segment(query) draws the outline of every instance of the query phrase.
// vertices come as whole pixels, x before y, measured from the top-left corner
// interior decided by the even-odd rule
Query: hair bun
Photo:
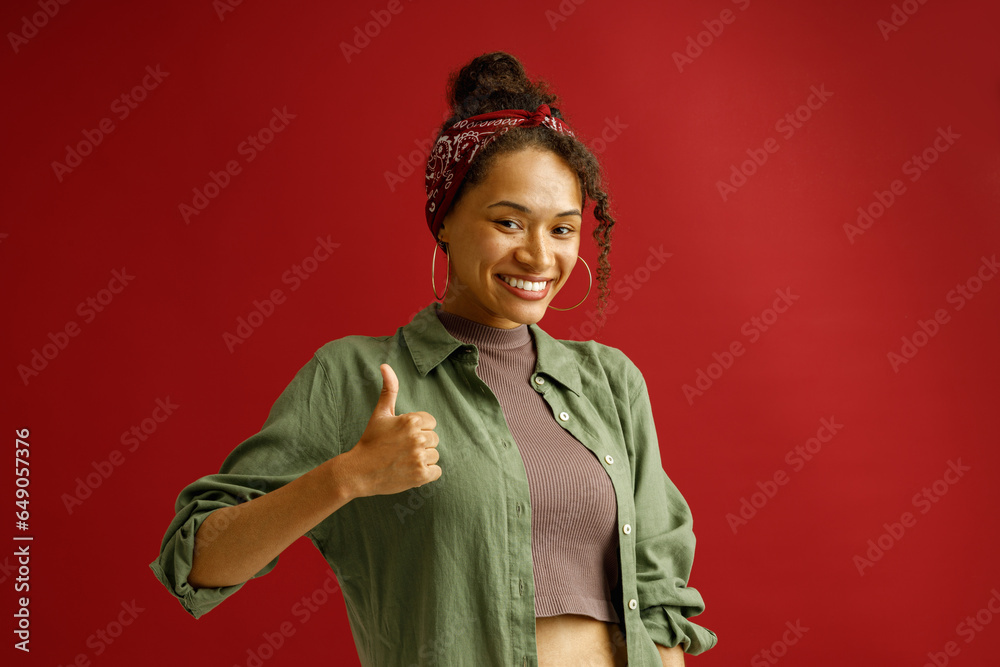
[[[446,121],[445,126],[471,116],[503,109],[522,109],[533,111],[542,103],[549,104],[551,108],[558,100],[557,96],[549,92],[547,83],[540,80],[534,83],[528,77],[522,64],[515,56],[503,51],[494,51],[477,57],[449,77],[447,98],[455,116]],[[553,114],[561,117],[556,108],[552,108]]]

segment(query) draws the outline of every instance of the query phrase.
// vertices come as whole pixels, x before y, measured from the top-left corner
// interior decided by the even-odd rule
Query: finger
[[[387,364],[381,364],[380,369],[383,380],[382,388],[374,412],[389,416],[395,416],[395,403],[398,392],[398,380],[392,368]]]
[[[422,430],[433,430],[437,426],[436,418],[428,412],[422,411],[417,411],[409,414],[417,415],[420,419],[419,425]]]

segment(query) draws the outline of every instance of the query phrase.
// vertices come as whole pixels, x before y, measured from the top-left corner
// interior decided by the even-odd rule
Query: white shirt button
[[[610,455],[606,455],[605,457],[605,461],[609,464],[613,464],[614,462],[614,460],[612,456]]]
[[[626,535],[631,533],[631,525],[626,523],[623,527],[623,531]]]
[[[637,608],[638,604],[636,599],[631,599],[628,604],[629,608],[633,610]]]
[[[539,385],[543,385],[545,383],[545,379],[541,376],[536,376],[534,382]]]
[[[559,419],[563,421],[567,421],[569,418],[569,414],[564,411],[559,413]]]

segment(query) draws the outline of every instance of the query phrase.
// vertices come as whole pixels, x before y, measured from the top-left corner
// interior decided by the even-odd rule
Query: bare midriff
[[[556,616],[536,618],[536,642],[539,667],[561,667],[570,665],[582,667],[623,667],[628,664],[625,638],[617,624],[578,614],[562,614]]]

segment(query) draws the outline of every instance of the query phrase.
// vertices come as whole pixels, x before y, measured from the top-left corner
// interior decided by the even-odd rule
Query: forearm
[[[352,499],[354,492],[349,465],[343,454],[327,461],[280,488],[241,504],[212,511],[200,526],[195,539],[194,555],[188,581],[194,588],[214,588],[243,583],[255,575],[292,543]]]
[[[668,648],[658,644],[655,644],[661,659],[663,667],[684,667],[684,653],[680,646]]]

